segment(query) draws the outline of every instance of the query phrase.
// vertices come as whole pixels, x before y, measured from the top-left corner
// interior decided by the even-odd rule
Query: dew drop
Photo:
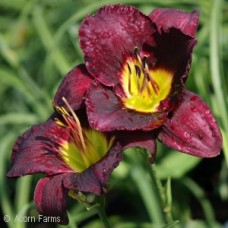
[[[206,115],[210,114],[210,110],[206,110],[205,113]]]
[[[184,132],[184,137],[188,139],[192,138],[191,137],[190,133],[188,132]]]

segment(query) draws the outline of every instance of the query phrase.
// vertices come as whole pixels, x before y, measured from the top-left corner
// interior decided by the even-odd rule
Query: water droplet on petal
[[[210,114],[210,110],[206,110],[205,113],[206,115]]]
[[[191,137],[190,133],[188,132],[184,132],[184,137],[188,139],[192,138]]]

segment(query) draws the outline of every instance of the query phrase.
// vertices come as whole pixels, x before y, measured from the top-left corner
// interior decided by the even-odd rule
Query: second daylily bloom
[[[132,131],[136,130],[151,131],[151,135],[156,133],[158,137],[163,143],[174,148],[197,156],[208,157],[215,156],[220,152],[222,143],[221,136],[217,123],[207,105],[196,95],[186,90],[184,86],[190,67],[192,51],[196,43],[195,35],[198,25],[199,14],[196,10],[190,13],[174,9],[156,9],[148,17],[132,6],[119,5],[103,6],[94,16],[87,16],[80,27],[79,32],[80,43],[85,57],[86,70],[97,80],[89,87],[86,103],[89,122],[91,126],[101,131],[125,130]]]
[[[77,66],[65,77],[56,94],[53,102],[55,113],[44,123],[34,126],[19,137],[14,146],[12,156],[12,167],[6,176],[11,177],[17,177],[25,175],[40,173],[47,174],[44,178],[40,179],[36,187],[34,195],[35,204],[39,212],[46,216],[59,216],[60,220],[58,222],[65,224],[68,222],[67,211],[67,195],[79,198],[81,193],[92,193],[98,195],[104,194],[109,176],[122,158],[122,150],[131,146],[142,146],[150,150],[154,144],[153,140],[149,139],[147,135],[135,140],[133,133],[127,140],[119,139],[111,133],[101,133],[89,126],[84,104],[85,95],[92,81],[84,65]]]

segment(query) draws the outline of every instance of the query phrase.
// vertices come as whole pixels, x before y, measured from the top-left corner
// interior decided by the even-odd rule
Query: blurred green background
[[[127,0],[117,1],[99,0],[0,0],[0,163],[0,206],[0,227],[56,227],[56,224],[43,224],[13,221],[16,215],[25,216],[38,216],[33,203],[33,193],[39,175],[20,178],[16,180],[8,180],[5,175],[10,166],[10,160],[11,148],[17,137],[32,125],[43,122],[52,112],[51,101],[62,78],[74,66],[82,62],[82,53],[79,46],[77,33],[80,23],[87,14],[92,14],[100,7],[106,4],[120,3],[134,5],[146,14],[158,7],[170,7],[191,11],[196,9],[200,11],[200,24],[197,34],[198,43],[194,50],[192,66],[186,86],[190,90],[198,93],[211,108],[219,123],[223,136],[224,144],[222,154],[216,158],[202,159],[186,155],[169,149],[159,144],[156,161],[152,168],[156,170],[156,174],[160,179],[159,183],[165,192],[166,210],[170,210],[174,221],[179,220],[175,227],[213,227],[228,227],[228,118],[227,114],[228,104],[228,0],[169,0],[165,1],[157,0]],[[110,181],[112,187],[108,192],[106,199],[106,210],[113,227],[121,228],[144,227],[153,227],[156,210],[154,206],[153,184],[148,175],[148,168],[138,150],[125,152],[124,160],[114,172]],[[69,200],[68,212],[70,219],[69,227],[101,227],[98,217],[93,210],[87,211],[84,206],[79,204],[75,201]],[[3,215],[9,215],[12,220],[6,224],[3,220]]]

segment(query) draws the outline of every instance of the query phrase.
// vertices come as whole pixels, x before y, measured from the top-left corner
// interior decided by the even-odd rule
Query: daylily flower
[[[136,140],[133,132],[124,142],[124,137],[120,141],[112,134],[99,132],[89,126],[84,105],[85,95],[89,86],[91,85],[92,79],[86,70],[85,65],[80,65],[67,74],[65,78],[59,87],[54,99],[53,104],[55,111],[51,117],[44,123],[34,126],[18,138],[14,146],[11,159],[12,163],[12,167],[6,176],[11,177],[19,177],[25,175],[40,173],[44,173],[45,177],[39,180],[35,190],[34,196],[35,204],[39,212],[46,216],[58,216],[61,218],[60,223],[64,224],[68,224],[67,209],[67,196],[69,195],[78,199],[82,198],[82,193],[92,193],[98,195],[105,193],[109,175],[118,164],[122,157],[122,150],[131,146],[143,146],[149,150],[153,147],[154,143],[149,135],[144,135]]]
[[[195,35],[198,25],[199,14],[196,10],[190,13],[174,9],[156,9],[148,17],[132,6],[120,5],[103,6],[95,15],[87,17],[82,23],[79,30],[80,43],[84,56],[86,67],[91,76],[96,79],[89,88],[86,101],[87,112],[90,125],[100,131],[126,130],[131,131],[140,130],[149,132],[170,147],[194,155],[204,157],[210,157],[218,155],[221,149],[222,141],[218,126],[209,108],[199,96],[190,92],[184,87],[190,67],[192,51],[196,43]]]

